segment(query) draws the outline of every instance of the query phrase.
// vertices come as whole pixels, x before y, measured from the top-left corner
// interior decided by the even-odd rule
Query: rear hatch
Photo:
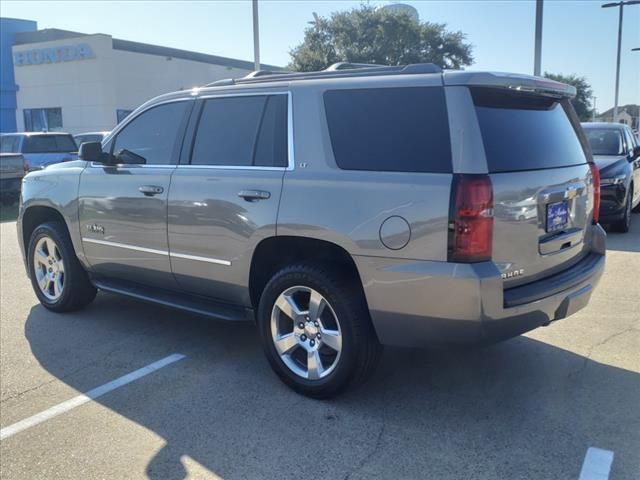
[[[556,273],[578,262],[589,250],[589,228],[592,223],[593,187],[585,140],[574,112],[567,97],[481,86],[470,88],[482,137],[494,198],[493,260],[501,270],[505,288],[525,284]]]

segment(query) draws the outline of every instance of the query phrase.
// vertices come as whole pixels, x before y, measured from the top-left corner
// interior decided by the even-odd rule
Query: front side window
[[[283,167],[287,166],[287,95],[257,95],[250,96],[226,97],[207,99],[203,106],[192,152],[191,165]]]
[[[112,153],[118,157],[118,163],[133,163],[155,165],[175,164],[175,159],[173,154],[178,132],[183,121],[186,112],[187,102],[181,101],[160,105],[147,110],[135,118],[118,133],[114,141]]]
[[[347,170],[450,173],[452,169],[449,130],[444,91],[443,87],[406,87],[392,88],[330,90],[324,93],[324,103],[333,152],[338,167]]]
[[[624,152],[624,143],[621,133],[618,129],[606,128],[588,128],[584,130],[592,151],[593,155],[622,155]]]
[[[25,131],[52,131],[62,129],[63,125],[61,107],[55,108],[45,108],[25,109],[23,110]]]

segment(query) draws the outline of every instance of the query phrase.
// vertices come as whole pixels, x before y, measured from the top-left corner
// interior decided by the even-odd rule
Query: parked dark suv
[[[305,395],[325,398],[371,375],[382,345],[423,346],[488,342],[508,338],[571,315],[586,305],[604,269],[605,233],[597,223],[599,190],[597,170],[570,101],[574,87],[530,76],[441,70],[431,64],[397,67],[341,65],[317,73],[257,72],[243,79],[221,81],[203,88],[160,96],[137,109],[101,143],[83,143],[78,161],[53,166],[25,177],[19,221],[19,238],[35,293],[45,307],[54,311],[74,310],[91,302],[98,288],[231,321],[255,319],[270,365],[285,383]]]
[[[600,211],[600,221],[605,224],[609,224],[616,230],[622,232],[628,232],[632,215],[632,210],[640,211],[640,145],[628,125],[612,123],[583,123],[582,126],[589,142],[596,164],[600,171],[601,194]]]

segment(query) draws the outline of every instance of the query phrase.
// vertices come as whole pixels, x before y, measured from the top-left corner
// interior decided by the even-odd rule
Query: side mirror
[[[92,162],[104,162],[104,156],[102,151],[101,142],[85,142],[80,145],[78,153],[79,159]]]
[[[634,160],[640,157],[640,145],[636,146],[635,146],[632,152],[631,159]]]

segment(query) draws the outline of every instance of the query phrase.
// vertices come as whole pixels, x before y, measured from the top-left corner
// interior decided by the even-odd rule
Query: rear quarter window
[[[517,94],[486,88],[471,89],[482,136],[489,172],[505,172],[564,167],[586,163],[587,159],[571,119],[568,100],[559,101],[552,98]]]
[[[391,88],[329,90],[324,93],[324,102],[328,126],[334,157],[339,168],[349,170],[450,173],[452,169],[449,130],[444,91],[443,87],[404,87]]]

